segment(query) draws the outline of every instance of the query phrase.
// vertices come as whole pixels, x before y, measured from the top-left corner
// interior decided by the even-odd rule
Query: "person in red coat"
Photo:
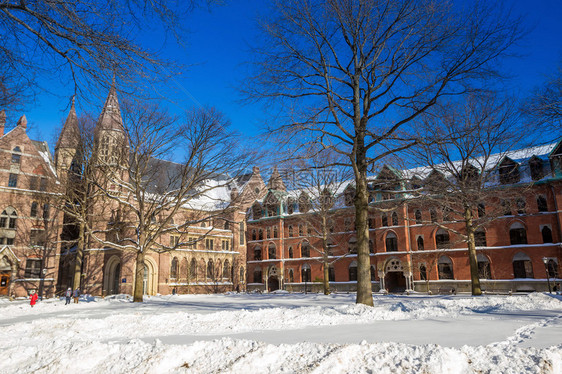
[[[37,293],[33,290],[32,292],[31,290],[30,303],[31,307],[32,307],[36,304],[38,297]]]

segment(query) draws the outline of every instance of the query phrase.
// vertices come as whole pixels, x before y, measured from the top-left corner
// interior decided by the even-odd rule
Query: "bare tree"
[[[95,178],[94,183],[112,205],[113,218],[109,227],[90,227],[89,232],[97,242],[109,247],[134,254],[136,258],[135,281],[133,291],[135,302],[143,302],[143,280],[144,262],[147,251],[165,252],[190,244],[195,240],[204,240],[204,236],[198,235],[199,239],[188,239],[190,227],[203,222],[208,222],[207,235],[212,231],[212,221],[221,219],[230,208],[227,197],[218,192],[226,189],[247,166],[250,153],[238,152],[240,141],[228,128],[229,124],[221,113],[211,108],[194,110],[187,113],[184,122],[178,124],[179,120],[162,111],[156,106],[140,103],[128,103],[123,111],[124,133],[111,132],[113,139],[108,139],[99,134],[96,147],[101,147],[96,159],[98,172],[104,175],[101,183]],[[182,151],[182,162],[176,163],[165,161],[173,151]],[[161,239],[167,235],[177,235],[177,241],[168,243]]]
[[[287,124],[274,127],[277,132],[305,135],[303,139],[339,153],[347,159],[341,166],[351,167],[354,174],[356,193],[354,201],[358,244],[358,280],[357,303],[373,305],[370,277],[370,265],[368,243],[368,204],[367,173],[381,159],[415,144],[415,140],[408,134],[413,120],[431,109],[442,97],[479,89],[476,83],[485,78],[500,76],[495,63],[521,35],[520,22],[494,3],[478,1],[468,4],[471,10],[457,8],[449,2],[398,0],[331,0],[322,2],[295,0],[291,1],[274,1],[275,19],[261,21],[264,41],[256,50],[255,75],[247,81],[245,91],[249,99],[271,99],[290,106],[287,112],[292,116]]]
[[[536,89],[533,94],[524,104],[522,108],[523,112],[530,121],[532,125],[540,131],[541,138],[544,138],[546,132],[545,129],[551,131],[552,139],[559,139],[562,134],[562,63],[561,61],[555,73],[550,76],[542,87]]]
[[[470,95],[464,100],[460,100],[440,106],[439,115],[425,116],[420,128],[423,133],[433,135],[410,150],[410,155],[425,166],[416,169],[409,177],[423,180],[417,203],[439,209],[442,220],[434,219],[430,222],[451,233],[467,245],[473,295],[481,295],[476,247],[486,245],[484,228],[499,217],[506,215],[506,209],[525,210],[524,193],[529,184],[523,181],[519,167],[510,157],[517,159],[531,156],[510,152],[526,134],[515,130],[519,120],[514,100],[510,98],[501,100],[491,95]],[[442,245],[454,246],[453,240],[447,240]],[[512,188],[497,188],[501,185],[508,185]]]
[[[157,29],[179,38],[182,17],[197,5],[213,2],[192,0],[185,1],[145,0],[90,0],[68,1],[60,0],[42,1],[8,0],[0,2],[0,34],[2,41],[0,48],[0,59],[3,67],[0,80],[0,93],[10,95],[0,97],[0,104],[16,95],[22,86],[34,81],[39,75],[56,76],[60,80],[73,83],[76,93],[99,92],[99,83],[108,86],[111,73],[116,74],[122,83],[138,89],[140,85],[155,75],[162,77],[162,67],[169,64],[157,52],[139,44],[135,37],[141,30]]]

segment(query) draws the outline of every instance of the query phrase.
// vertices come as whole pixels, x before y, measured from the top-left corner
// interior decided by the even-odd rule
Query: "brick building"
[[[317,212],[312,209],[312,196],[304,191],[287,191],[276,169],[268,184],[268,191],[264,198],[255,202],[248,214],[248,290],[273,290],[277,289],[318,291],[322,289],[324,263],[323,248],[328,248],[329,267],[328,276],[332,290],[352,291],[356,289],[357,269],[356,239],[354,229],[353,186],[349,184],[332,193],[336,202],[330,214],[328,236],[319,235]],[[505,212],[476,234],[477,258],[482,288],[488,291],[515,292],[547,289],[547,270],[550,280],[558,282],[562,252],[562,141],[557,144],[514,152],[500,161],[500,169],[506,162],[511,169],[517,170],[517,180],[504,181],[498,175],[498,188],[512,188],[514,184],[526,185],[524,195],[506,206]],[[369,179],[370,197],[369,236],[372,287],[374,291],[402,292],[407,290],[440,292],[447,291],[470,291],[470,272],[466,246],[455,234],[440,227],[442,225],[463,232],[464,224],[450,217],[438,207],[417,206],[414,199],[408,199],[406,193],[387,196],[376,188],[383,179],[386,183],[395,179],[398,191],[413,188],[399,180],[406,174],[414,174],[425,169],[398,171],[385,166],[379,174]],[[420,180],[432,177],[426,173],[415,175]],[[325,236],[329,242],[325,247],[322,242]]]

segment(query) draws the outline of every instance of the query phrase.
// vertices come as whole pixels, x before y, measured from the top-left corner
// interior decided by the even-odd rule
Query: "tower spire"
[[[286,191],[286,188],[276,166],[275,166],[268,183],[268,188],[274,190],[279,190]]]

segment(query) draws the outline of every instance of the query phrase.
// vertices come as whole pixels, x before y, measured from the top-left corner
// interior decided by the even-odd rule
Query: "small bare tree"
[[[249,99],[274,100],[288,106],[287,111],[291,116],[286,122],[271,128],[293,141],[299,137],[339,153],[346,159],[343,165],[353,170],[356,192],[354,203],[358,245],[358,280],[357,303],[373,305],[370,276],[368,217],[368,200],[367,175],[372,166],[389,155],[412,146],[416,141],[410,134],[413,121],[429,110],[444,97],[478,89],[478,83],[487,78],[500,76],[496,62],[521,35],[520,21],[512,18],[509,11],[489,2],[477,1],[466,4],[470,11],[449,2],[398,0],[331,0],[319,2],[307,0],[279,1],[273,1],[274,17],[260,22],[264,42],[256,50],[255,75],[246,81],[245,91]]]
[[[455,235],[467,245],[473,295],[481,295],[476,247],[483,244],[484,227],[504,214],[509,207],[508,202],[517,201],[517,209],[524,209],[524,190],[530,184],[520,183],[520,169],[509,157],[513,149],[525,134],[515,130],[519,120],[513,99],[499,100],[491,95],[470,95],[464,100],[454,101],[440,107],[439,115],[425,116],[420,132],[433,135],[410,150],[410,155],[425,166],[418,169],[421,175],[415,173],[409,177],[423,180],[423,186],[418,192],[418,203],[433,207],[439,207],[443,220],[431,219],[432,223]],[[511,185],[510,189],[498,188],[500,183]]]
[[[169,251],[186,245],[190,227],[203,222],[211,223],[223,216],[230,208],[226,197],[217,191],[226,188],[249,164],[249,153],[238,152],[241,141],[228,129],[229,123],[221,113],[213,109],[199,109],[188,112],[184,121],[178,124],[178,119],[167,114],[156,106],[140,103],[128,103],[123,109],[124,133],[109,141],[110,147],[98,152],[96,160],[98,169],[104,176],[101,183],[94,179],[96,186],[113,205],[114,218],[109,228],[92,227],[88,230],[95,240],[105,246],[132,253],[136,256],[135,281],[133,291],[135,302],[143,302],[143,275],[145,255],[150,250],[160,252]],[[177,164],[165,160],[175,151],[181,151],[183,159]],[[167,235],[176,234],[179,240],[170,243],[160,240]],[[209,225],[207,234],[211,232],[213,225]],[[197,240],[205,240],[203,235]]]

